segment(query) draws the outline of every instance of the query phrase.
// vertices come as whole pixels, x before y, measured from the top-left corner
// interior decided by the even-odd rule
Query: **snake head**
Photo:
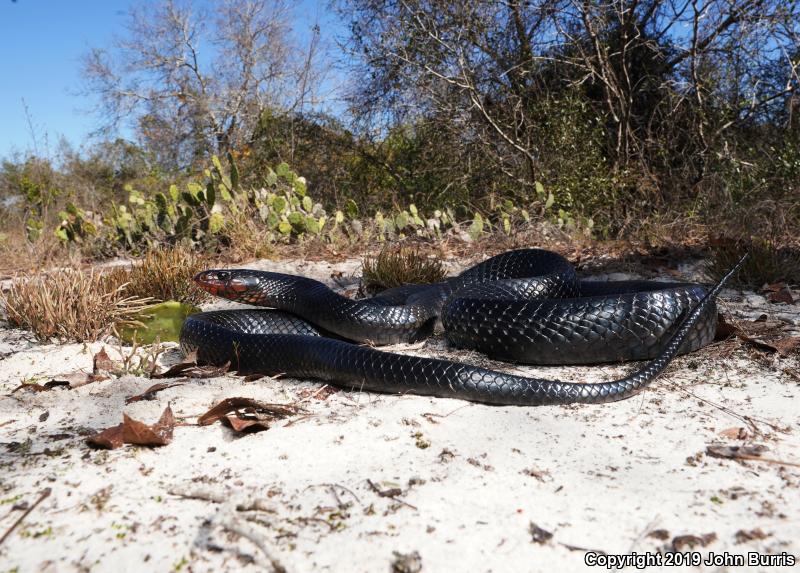
[[[194,278],[195,283],[201,288],[214,295],[234,301],[257,304],[262,297],[259,287],[259,279],[253,272],[245,269],[235,269],[231,270],[208,270],[198,273]]]

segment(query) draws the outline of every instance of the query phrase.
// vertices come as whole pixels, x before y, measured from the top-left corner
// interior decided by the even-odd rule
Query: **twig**
[[[369,486],[378,496],[383,497],[387,497],[391,499],[396,502],[400,503],[409,507],[415,510],[419,510],[417,507],[397,497],[399,490],[389,489],[391,490],[382,490],[373,482],[369,479],[366,479]]]
[[[223,528],[249,540],[262,552],[271,565],[275,573],[286,573],[286,569],[274,555],[264,539],[252,526],[242,521],[233,514],[230,514],[219,520],[219,525]]]
[[[180,486],[174,486],[168,490],[169,494],[188,499],[193,499],[213,502],[214,503],[225,503],[230,501],[231,495],[225,492],[213,491],[207,488],[196,488],[192,489]],[[275,506],[260,499],[238,500],[234,508],[238,511],[261,511],[276,514],[277,510]]]
[[[761,434],[760,430],[755,426],[755,422],[763,424],[772,430],[778,432],[782,431],[779,426],[764,419],[756,418],[738,413],[722,405],[700,396],[681,386],[675,383],[666,382],[671,388],[685,393],[700,401],[709,405],[743,422],[751,427],[756,434]]]
[[[51,488],[45,488],[40,494],[38,499],[16,520],[0,539],[0,546],[9,537],[14,530],[34,509],[50,495],[52,491]]]
[[[800,463],[790,462],[769,458],[764,458],[756,455],[744,454],[740,454],[736,454],[731,456],[713,456],[722,459],[742,460],[757,461],[776,464],[796,467],[800,467]]]
[[[306,490],[318,487],[325,487],[329,488],[337,499],[337,503],[339,501],[338,496],[335,492],[335,489],[338,488],[350,494],[354,498],[357,503],[361,504],[359,497],[350,489],[338,483],[323,483],[319,484],[314,484],[310,485],[305,488]]]

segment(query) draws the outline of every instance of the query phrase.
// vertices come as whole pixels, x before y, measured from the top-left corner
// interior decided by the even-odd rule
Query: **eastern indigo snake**
[[[280,373],[299,378],[315,378],[358,389],[452,397],[493,404],[530,405],[608,402],[630,397],[654,380],[677,354],[693,351],[713,340],[717,317],[715,298],[736,267],[710,290],[699,284],[646,281],[596,282],[579,280],[573,267],[563,257],[543,249],[524,249],[497,255],[440,284],[399,287],[369,299],[355,300],[339,295],[323,284],[310,278],[253,270],[210,270],[199,273],[194,280],[210,293],[235,301],[269,307],[274,310],[243,309],[206,312],[189,316],[180,334],[183,352],[197,351],[197,361],[220,365],[228,362],[240,372]],[[358,342],[376,345],[417,341],[429,335],[440,318],[447,340],[457,347],[477,349],[496,359],[532,364],[584,364],[630,360],[648,360],[642,367],[624,378],[603,383],[581,384],[518,376],[450,361],[384,352]]]

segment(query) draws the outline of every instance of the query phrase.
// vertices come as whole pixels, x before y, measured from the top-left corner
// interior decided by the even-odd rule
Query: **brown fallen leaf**
[[[34,383],[22,383],[10,392],[12,394],[18,391],[23,390],[34,392],[42,392],[51,390],[53,388]],[[65,382],[64,386],[68,385]]]
[[[298,391],[298,397],[303,400],[308,399],[314,399],[322,401],[326,400],[332,395],[342,391],[338,388],[327,384],[319,388],[304,388]]]
[[[197,419],[197,425],[209,425],[223,419],[228,415],[241,410],[252,419],[257,419],[261,421],[273,421],[303,412],[303,409],[292,405],[265,403],[250,398],[238,397],[232,397],[221,401]]]
[[[672,546],[674,552],[680,552],[687,548],[693,548],[697,546],[705,547],[717,539],[717,534],[712,532],[700,536],[691,534],[673,537]]]
[[[664,529],[657,529],[649,532],[647,535],[649,537],[664,541],[669,538],[669,532]]]
[[[748,460],[798,467],[800,467],[800,463],[791,462],[762,457],[763,453],[769,450],[768,446],[757,444],[735,446],[715,443],[707,446],[706,453],[710,456],[725,459]]]
[[[111,372],[115,370],[116,366],[107,353],[104,346],[99,352],[94,355],[93,360],[93,373],[97,374],[101,372]]]
[[[800,336],[794,336],[781,339],[772,344],[780,356],[786,357],[793,352],[800,350]]]
[[[118,424],[120,425],[108,428],[86,438],[86,441],[88,445],[100,448],[111,449],[116,449],[122,446],[124,442],[123,435],[123,428],[124,424]]]
[[[155,394],[163,390],[176,386],[184,385],[184,382],[175,382],[171,383],[158,383],[150,387],[140,394],[132,396],[126,398],[125,403],[128,404],[145,400],[151,400],[155,399]]]
[[[24,383],[14,389],[11,393],[14,393],[20,390],[26,390],[36,392],[48,391],[57,388],[61,387],[73,389],[90,383],[109,379],[107,376],[91,374],[79,371],[57,376],[43,384],[33,383]]]
[[[731,439],[738,439],[740,440],[747,439],[750,435],[747,430],[743,427],[733,427],[720,431],[718,434],[723,437]]]
[[[193,378],[210,378],[220,376],[228,372],[230,368],[230,361],[221,366],[203,365],[199,365],[194,361],[184,361],[171,367],[165,371],[160,373],[153,373],[151,377],[156,379],[171,378],[182,376]]]
[[[134,419],[123,413],[123,422],[116,426],[109,428],[90,436],[86,440],[88,444],[97,447],[111,449],[119,448],[124,444],[129,444],[151,446],[161,446],[169,444],[172,440],[175,421],[171,407],[168,405],[163,412],[159,420],[155,424],[149,425]]]
[[[779,303],[794,304],[795,301],[790,290],[787,287],[779,291],[771,293],[767,296],[768,301],[774,303]]]
[[[228,414],[221,418],[222,422],[233,429],[234,431],[242,433],[253,433],[267,430],[270,428],[268,421],[255,418],[248,417],[248,414],[238,413]]]
[[[550,532],[540,527],[533,522],[529,522],[529,532],[531,536],[531,542],[539,544],[543,544],[553,537],[553,533]]]
[[[69,373],[55,377],[44,385],[48,387],[53,387],[66,385],[71,389],[77,388],[93,382],[108,380],[109,376],[98,374],[91,374],[80,371]]]
[[[777,292],[789,286],[784,282],[778,282],[776,283],[766,283],[760,288],[764,292]]]
[[[154,446],[166,445],[170,443],[172,439],[175,422],[174,416],[169,404],[165,409],[160,418],[156,424],[148,425],[131,418],[123,413],[123,438],[125,442],[130,444]]]
[[[781,303],[792,304],[795,302],[790,289],[787,284],[780,282],[782,283],[767,284],[762,287],[762,292],[765,292],[767,300],[773,303]]]
[[[718,317],[717,330],[715,336],[715,340],[723,340],[734,336],[743,341],[760,350],[772,353],[776,353],[782,357],[786,357],[794,351],[800,349],[800,337],[787,337],[771,342],[749,335],[740,327],[727,322],[721,314]],[[754,328],[763,321],[757,320],[749,324]],[[769,335],[769,331],[763,333]]]
[[[744,543],[748,541],[755,540],[761,540],[766,538],[771,534],[767,534],[759,528],[756,528],[748,531],[746,530],[738,530],[735,534],[736,543],[739,544]]]
[[[790,337],[778,340],[774,342],[769,342],[742,334],[738,334],[737,337],[746,342],[759,349],[772,353],[776,353],[782,357],[786,357],[800,345],[800,337]]]
[[[735,336],[742,330],[727,321],[722,313],[718,313],[717,327],[715,335],[715,340],[724,340],[733,336]]]
[[[747,459],[760,456],[769,449],[766,445],[754,444],[738,446],[715,443],[707,446],[706,453],[713,457],[733,459],[747,457]]]

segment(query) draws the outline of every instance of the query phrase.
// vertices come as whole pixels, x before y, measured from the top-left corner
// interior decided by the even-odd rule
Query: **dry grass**
[[[743,239],[735,241],[719,241],[719,244],[712,247],[712,253],[707,268],[707,273],[712,280],[717,280],[733,267],[745,253],[749,253],[749,257],[732,281],[736,285],[758,288],[766,284],[785,282],[791,284],[800,284],[800,250],[792,246],[778,245],[774,240],[756,239]]]
[[[374,294],[387,289],[408,284],[421,284],[434,283],[440,281],[445,277],[446,271],[440,260],[427,256],[415,248],[403,247],[386,247],[376,256],[366,256],[362,264],[362,282],[364,290],[368,293]]]
[[[0,279],[10,278],[19,273],[34,273],[46,267],[53,266],[74,266],[79,262],[80,254],[77,250],[70,251],[51,233],[43,233],[35,242],[29,242],[20,228],[0,229]]]
[[[7,292],[0,291],[0,302],[5,308],[8,320],[12,324],[32,331],[40,340],[45,341],[55,338],[79,342],[96,340],[109,332],[115,324],[131,322],[150,301],[131,296],[125,292],[124,285],[112,285],[108,278],[94,271],[62,270],[36,276],[23,275],[12,282]]]
[[[256,216],[252,216],[243,209],[238,212],[230,215],[225,227],[226,243],[221,254],[226,261],[236,263],[256,259],[269,258],[275,254],[276,245],[268,240],[266,231],[262,225],[256,222]]]
[[[194,305],[198,304],[208,296],[205,292],[196,287],[192,279],[200,271],[207,267],[207,258],[184,247],[176,247],[167,249],[155,249],[147,252],[142,260],[129,267],[116,267],[108,273],[107,279],[113,287],[125,285],[127,295],[142,298],[149,298],[155,301],[165,301],[174,300]]]

